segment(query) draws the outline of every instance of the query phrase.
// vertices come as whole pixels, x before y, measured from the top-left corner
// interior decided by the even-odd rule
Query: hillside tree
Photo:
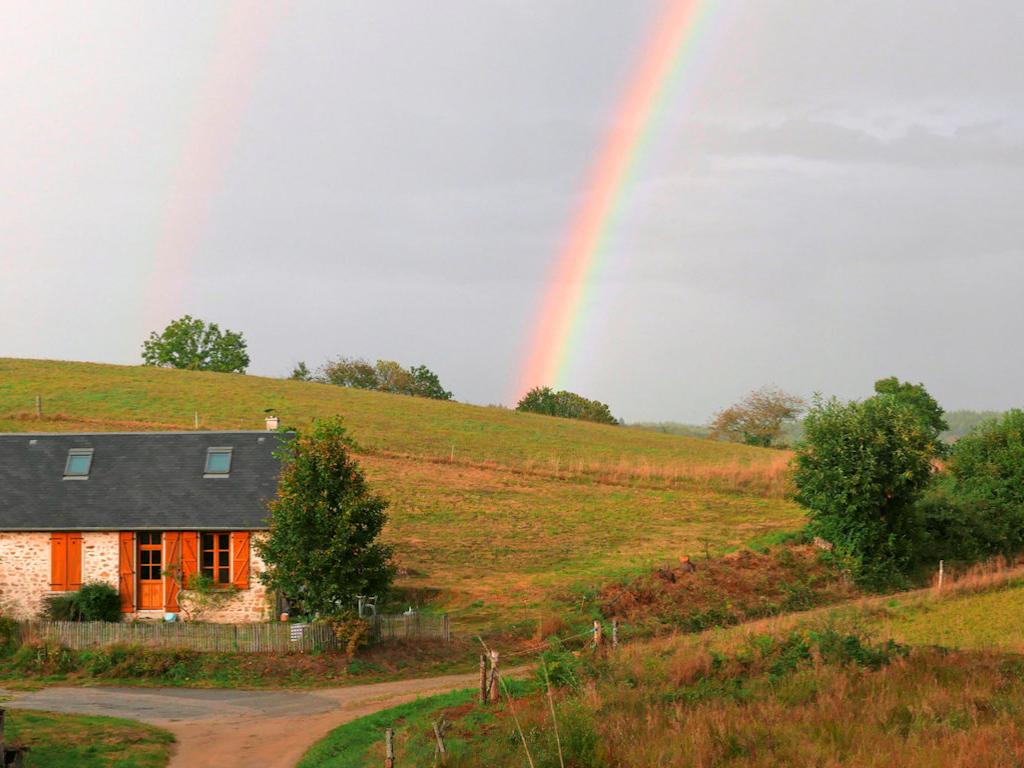
[[[725,439],[757,446],[768,447],[778,443],[782,435],[784,424],[794,421],[807,406],[801,398],[787,393],[776,387],[767,386],[751,392],[742,401],[718,412],[711,423],[711,437],[719,439]]]
[[[958,509],[960,518],[973,520],[985,554],[1015,555],[1024,548],[1024,411],[1013,409],[999,417],[984,422],[968,435],[960,439],[953,445],[949,459],[949,479],[943,486]]]
[[[326,382],[340,386],[363,389],[443,400],[451,400],[453,396],[451,392],[444,389],[437,374],[424,365],[416,366],[407,369],[398,362],[391,360],[377,360],[374,365],[361,358],[340,357],[329,361],[320,369],[319,378]]]
[[[619,424],[619,420],[613,416],[608,405],[602,402],[587,398],[579,394],[563,390],[556,391],[549,387],[535,387],[526,393],[517,404],[516,410],[544,415],[583,420],[612,425]]]
[[[309,369],[304,361],[300,361],[295,365],[288,379],[300,381],[310,381],[314,380],[314,374]]]
[[[221,331],[218,325],[186,315],[172,322],[159,334],[154,331],[144,343],[142,356],[144,365],[179,369],[212,371],[244,374],[250,362],[244,337],[239,333],[229,330]]]
[[[444,389],[437,374],[424,365],[409,368],[412,381],[413,393],[417,396],[440,400],[452,400],[453,396],[452,392]]]
[[[316,421],[310,431],[296,434],[279,452],[282,463],[276,498],[270,502],[270,529],[268,535],[253,544],[268,567],[260,578],[269,588],[277,590],[307,613],[332,617],[350,611],[357,595],[384,595],[393,579],[392,548],[379,540],[385,522],[387,502],[370,489],[360,468],[350,454],[354,446],[339,418]]]
[[[880,587],[899,582],[913,562],[924,530],[915,508],[933,475],[934,444],[931,435],[916,415],[890,397],[876,396],[860,402],[816,401],[804,420],[804,438],[796,449],[794,479],[797,490],[796,500],[809,511],[811,532],[835,544],[835,553],[843,559],[858,581],[868,587]]]

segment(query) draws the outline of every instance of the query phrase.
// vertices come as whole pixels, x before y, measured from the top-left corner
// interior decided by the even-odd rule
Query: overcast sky
[[[6,1],[0,7],[0,355],[136,363],[146,333],[187,312],[246,334],[255,374],[285,375],[299,359],[313,365],[345,354],[429,365],[460,400],[484,404],[509,401],[548,274],[618,101],[658,17],[660,3],[649,0],[391,0],[267,3]],[[948,409],[1024,406],[1024,108],[1024,4],[1011,0],[714,0],[717,21],[702,38],[691,83],[671,93],[624,197],[565,385],[603,401],[628,420],[706,421],[713,412],[765,382],[802,394],[866,395],[874,379],[889,375],[924,382]]]

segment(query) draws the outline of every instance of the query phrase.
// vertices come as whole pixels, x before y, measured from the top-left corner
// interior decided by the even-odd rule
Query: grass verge
[[[168,764],[174,737],[167,731],[133,721],[106,717],[83,716],[13,709],[6,713],[6,739],[8,743],[26,745],[30,747],[25,768],[161,768]]]

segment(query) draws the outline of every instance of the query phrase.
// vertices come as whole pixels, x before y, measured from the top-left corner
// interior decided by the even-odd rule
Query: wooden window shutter
[[[231,584],[239,589],[248,589],[250,576],[250,533],[246,531],[231,532],[231,562],[232,566],[231,575]]]
[[[183,532],[181,535],[181,572],[182,576],[181,587],[188,590],[192,578],[198,573],[199,553],[199,533],[195,532]]]
[[[178,596],[180,587],[182,552],[182,534],[178,532],[166,532],[163,534],[164,550],[164,609],[168,612],[175,612],[179,611]]]
[[[51,591],[66,591],[68,587],[68,576],[67,569],[68,559],[67,555],[68,547],[68,533],[52,533],[50,539],[51,568],[50,587]]]
[[[66,568],[67,580],[67,589],[72,590],[76,590],[80,588],[82,584],[82,548],[83,538],[81,533],[71,533],[67,535],[67,564]]]
[[[119,532],[119,592],[121,599],[121,611],[131,613],[134,609],[134,588],[135,584],[134,573],[134,534],[130,532]]]

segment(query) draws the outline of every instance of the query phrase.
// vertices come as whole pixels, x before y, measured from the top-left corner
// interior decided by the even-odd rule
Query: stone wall
[[[245,623],[266,621],[270,616],[272,598],[263,584],[259,581],[258,574],[264,570],[264,564],[253,546],[258,535],[254,534],[250,549],[250,585],[248,589],[226,591],[223,597],[216,598],[201,609],[196,600],[190,600],[187,592],[178,600],[182,608],[182,618],[206,622],[225,623]]]
[[[2,532],[0,536],[0,613],[21,619],[37,618],[43,606],[43,598],[53,593],[50,589],[51,565],[50,532]],[[82,536],[82,582],[104,581],[117,589],[118,583],[118,534],[114,532],[84,532]]]
[[[5,615],[20,619],[35,618],[40,611],[44,597],[50,594],[50,534],[43,532],[1,532],[0,537],[0,611]]]
[[[117,590],[119,586],[119,534],[115,532],[105,532],[83,532],[82,561],[82,575],[83,583],[100,581],[108,584]]]

